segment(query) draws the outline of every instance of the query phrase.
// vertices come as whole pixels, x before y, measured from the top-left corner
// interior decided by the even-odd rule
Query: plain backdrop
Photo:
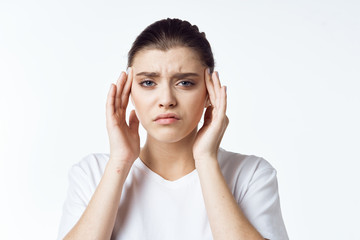
[[[1,0],[0,8],[0,239],[55,239],[67,190],[67,174],[71,166],[87,154],[109,151],[105,120],[105,102],[110,83],[115,82],[121,71],[125,70],[128,50],[137,35],[152,22],[168,17],[186,19],[204,31],[211,44],[222,83],[228,86],[228,115],[230,123],[222,142],[222,147],[228,150],[260,156],[266,159],[277,169],[282,212],[290,239],[359,239],[360,190],[360,137],[360,2],[346,0],[258,1],[79,1]],[[144,130],[140,129],[142,144],[145,139]]]

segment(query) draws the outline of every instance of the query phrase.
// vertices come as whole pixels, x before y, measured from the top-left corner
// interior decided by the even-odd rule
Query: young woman
[[[64,205],[59,234],[59,239],[157,239],[227,239],[288,239],[281,213],[277,185],[276,171],[267,161],[259,157],[229,152],[219,147],[229,121],[226,115],[226,87],[221,85],[218,73],[214,71],[214,61],[210,45],[205,37],[196,26],[178,19],[165,19],[156,22],[148,27],[138,36],[128,54],[128,72],[122,72],[116,84],[111,84],[106,103],[106,122],[110,145],[110,154],[91,154],[72,167],[69,174],[69,186],[68,195]],[[145,145],[141,149],[138,131],[139,121],[148,133]],[[128,124],[125,117],[129,98],[135,107],[130,114]],[[205,108],[204,123],[197,129]]]

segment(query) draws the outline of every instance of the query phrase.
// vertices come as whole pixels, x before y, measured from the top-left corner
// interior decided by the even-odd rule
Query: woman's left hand
[[[217,155],[220,144],[223,136],[228,125],[229,121],[228,117],[226,115],[226,109],[227,99],[226,86],[221,86],[218,74],[217,72],[212,72],[212,77],[207,68],[205,71],[205,82],[208,93],[208,96],[211,104],[207,108],[204,117],[204,124],[198,132],[193,146],[193,156],[195,160],[196,165],[205,161],[213,159],[217,159]]]

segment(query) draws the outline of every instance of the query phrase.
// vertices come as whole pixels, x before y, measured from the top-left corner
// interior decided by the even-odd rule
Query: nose
[[[159,101],[159,106],[160,108],[164,108],[166,109],[175,107],[177,104],[176,97],[174,93],[172,88],[169,86],[167,86],[162,89],[161,90]]]

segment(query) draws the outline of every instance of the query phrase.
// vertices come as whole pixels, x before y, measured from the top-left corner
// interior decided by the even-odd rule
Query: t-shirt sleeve
[[[59,228],[58,236],[58,240],[63,239],[65,236],[72,228],[77,222],[80,218],[83,212],[84,212],[91,197],[91,190],[88,177],[86,173],[78,164],[74,164],[71,168],[68,174],[68,178],[69,184],[66,199],[63,206],[63,210]]]
[[[282,217],[279,198],[277,177],[275,168],[270,167],[269,167],[255,171],[242,198],[238,202],[246,217],[264,238],[272,240],[288,240],[288,236],[286,230]]]

